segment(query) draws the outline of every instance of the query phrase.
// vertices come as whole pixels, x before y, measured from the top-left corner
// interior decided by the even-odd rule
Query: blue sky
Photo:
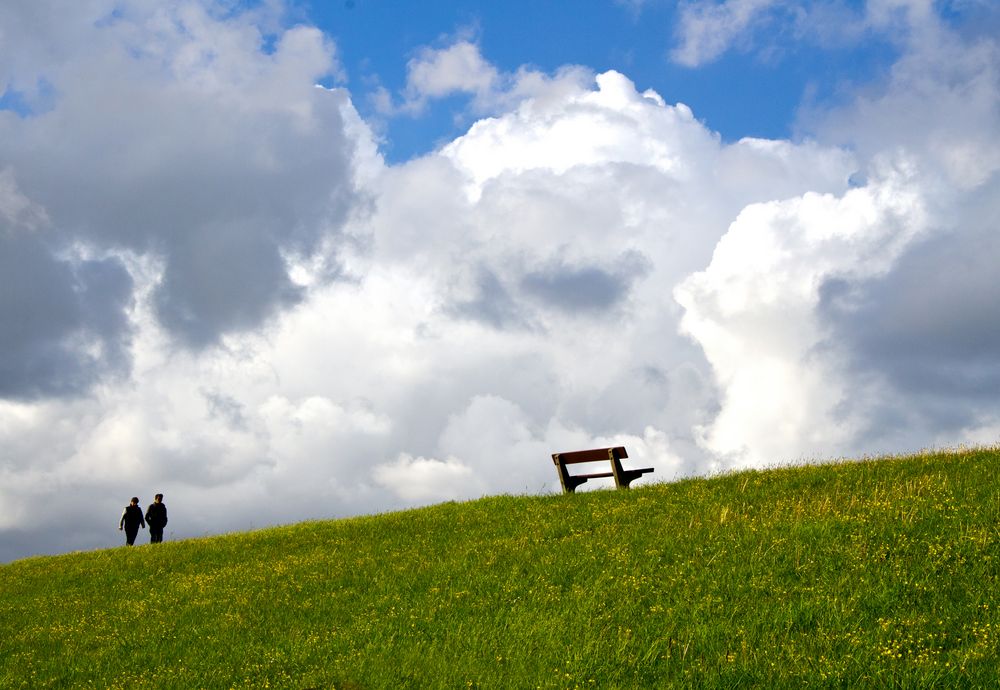
[[[550,3],[250,2],[231,0],[7,0],[0,10],[0,562],[34,554],[117,546],[117,518],[130,497],[163,493],[171,514],[168,539],[511,493],[559,491],[550,453],[619,444],[657,480],[805,461],[1000,441],[1000,232],[1000,6],[991,0],[711,0]]]

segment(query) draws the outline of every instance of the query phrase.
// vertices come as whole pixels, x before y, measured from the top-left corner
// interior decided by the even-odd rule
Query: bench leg
[[[631,482],[641,476],[641,472],[630,471],[624,470],[619,459],[614,456],[612,451],[611,461],[616,487],[619,489],[628,489]]]
[[[569,474],[564,463],[558,463],[560,479],[564,493],[575,493],[575,488],[580,485],[586,482],[587,478],[576,477]]]

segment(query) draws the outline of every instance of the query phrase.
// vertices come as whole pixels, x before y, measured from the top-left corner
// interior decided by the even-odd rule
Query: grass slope
[[[372,517],[322,522],[174,543],[29,559],[0,567],[0,687],[20,687],[422,687],[628,687],[765,685],[992,686],[1000,678],[998,576],[1000,556],[1000,450],[993,449],[753,472],[572,496],[498,497]]]

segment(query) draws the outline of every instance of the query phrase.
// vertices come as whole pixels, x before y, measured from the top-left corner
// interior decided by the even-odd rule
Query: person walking
[[[149,505],[145,515],[145,519],[148,524],[150,533],[150,543],[162,543],[163,531],[167,523],[167,510],[165,505],[162,501],[163,495],[159,493],[155,495],[153,503]]]
[[[125,508],[120,519],[119,530],[124,530],[126,534],[126,542],[128,546],[134,545],[136,536],[140,527],[145,528],[146,526],[141,509],[138,505],[139,501],[138,497],[133,497],[130,502]]]

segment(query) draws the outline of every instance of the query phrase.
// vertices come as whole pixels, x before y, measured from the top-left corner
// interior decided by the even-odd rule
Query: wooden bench
[[[654,468],[631,469],[627,470],[622,467],[621,459],[628,457],[624,447],[614,447],[552,454],[553,463],[557,466],[562,486],[565,493],[574,493],[576,487],[593,478],[608,478],[613,477],[617,488],[622,489],[628,489],[630,483],[644,474],[653,472]],[[610,461],[612,471],[572,475],[567,471],[567,464],[593,462]]]

